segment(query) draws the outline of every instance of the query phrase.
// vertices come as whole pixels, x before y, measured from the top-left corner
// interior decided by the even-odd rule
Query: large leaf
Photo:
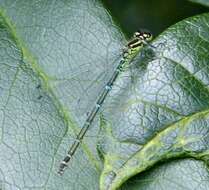
[[[0,178],[3,189],[78,189],[98,189],[99,177],[101,172],[100,161],[97,157],[95,144],[97,139],[88,138],[76,154],[64,176],[60,177],[57,173],[59,164],[73,140],[74,135],[82,126],[88,111],[94,104],[96,97],[111,73],[117,62],[112,62],[118,58],[117,54],[121,52],[124,38],[119,31],[113,24],[111,18],[99,2],[78,0],[68,1],[54,1],[44,0],[40,1],[10,0],[0,0],[0,52],[1,56],[0,73],[0,121],[1,125],[0,164],[1,169]]]
[[[99,177],[101,189],[114,189],[114,185],[120,185],[128,178],[152,166],[160,160],[178,156],[192,156],[205,161],[197,164],[197,170],[202,176],[206,173],[204,165],[207,161],[207,135],[208,125],[207,121],[208,103],[208,78],[209,72],[207,68],[208,58],[208,15],[203,15],[178,24],[159,37],[154,44],[157,48],[152,55],[145,55],[141,61],[141,55],[136,62],[143,62],[134,71],[133,80],[128,77],[133,74],[128,71],[121,75],[106,103],[101,125],[104,130],[104,139],[99,148],[105,159],[104,170],[96,151],[96,145],[97,139],[87,137],[78,151],[74,156],[70,166],[62,177],[57,174],[59,163],[74,140],[74,135],[85,121],[86,114],[93,105],[98,94],[101,90],[115,66],[119,61],[121,49],[126,42],[123,36],[100,3],[92,0],[50,1],[0,0],[0,52],[1,56],[0,73],[0,121],[1,125],[0,164],[1,171],[0,178],[1,184],[0,189],[19,189],[23,190],[52,189],[68,189],[77,190],[90,189],[95,190],[99,189]],[[123,161],[129,161],[133,152],[138,161],[127,170],[123,166],[122,171],[118,168]],[[150,184],[138,184],[134,179],[132,185],[124,186],[125,189],[134,188],[148,188]],[[122,177],[111,179],[107,173],[114,168],[116,173],[127,174],[126,178]],[[165,147],[151,146],[156,142],[168,142],[177,135],[178,139]],[[99,128],[96,121],[89,134],[95,136]],[[144,152],[140,150],[145,150],[148,157],[144,161],[144,157],[136,157]],[[176,143],[179,149],[178,155],[172,145]],[[199,134],[197,141],[203,143],[196,145],[193,141]],[[177,141],[184,136],[184,146]],[[184,128],[181,134],[174,131],[179,128]],[[163,169],[168,170],[171,165],[169,162]],[[145,145],[153,150],[141,148]],[[173,170],[177,168],[176,164],[172,164]],[[152,171],[160,174],[160,169]],[[189,161],[181,165],[186,167]],[[141,167],[140,162],[144,162],[144,167]],[[113,161],[111,164],[107,164],[108,160]],[[153,155],[152,161],[148,160]],[[134,166],[136,171],[132,172]],[[187,177],[184,181],[191,179]],[[204,190],[208,187],[206,183]],[[190,141],[190,145],[185,144]]]

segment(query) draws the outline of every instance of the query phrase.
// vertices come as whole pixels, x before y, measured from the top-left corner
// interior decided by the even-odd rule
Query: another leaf
[[[109,110],[102,125],[106,132],[106,136],[102,142],[100,148],[104,158],[104,169],[101,178],[100,188],[111,190],[116,189],[129,178],[151,167],[159,161],[180,157],[193,157],[203,161],[208,165],[209,153],[209,71],[208,67],[209,53],[209,14],[202,15],[190,18],[178,23],[170,28],[155,40],[152,45],[156,47],[154,51],[155,54],[145,61],[139,59],[139,63],[143,71],[138,72],[138,77],[134,84],[131,85],[133,90],[125,88],[121,88],[114,100],[110,97],[109,104],[114,104],[113,110]],[[121,78],[120,84],[124,84],[124,82],[127,78]]]

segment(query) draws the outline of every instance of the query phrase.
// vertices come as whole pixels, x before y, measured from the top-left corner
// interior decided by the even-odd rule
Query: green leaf
[[[117,59],[125,40],[119,29],[115,26],[107,12],[99,2],[78,0],[64,1],[54,1],[44,0],[38,1],[0,0],[0,52],[1,56],[0,73],[0,120],[1,126],[0,135],[0,166],[1,170],[0,177],[1,184],[0,189],[45,189],[98,189],[100,175],[102,167],[96,151],[96,145],[97,139],[87,137],[72,160],[69,167],[62,177],[57,174],[58,168],[68,149],[75,139],[75,134],[82,126],[86,118],[86,114],[93,105],[98,94],[111,73],[108,71],[113,69],[117,63],[112,61]],[[92,127],[93,135],[96,136],[97,126]]]
[[[156,47],[150,55],[145,59],[139,59],[138,63],[142,69],[138,71],[138,75],[134,84],[125,86],[133,86],[128,88],[112,89],[118,92],[114,99],[109,97],[109,104],[115,105],[103,117],[103,121],[101,125],[106,136],[101,142],[100,150],[104,160],[104,168],[101,176],[100,187],[102,189],[115,190],[131,177],[146,170],[161,161],[179,157],[194,158],[201,160],[208,164],[209,152],[209,90],[208,86],[209,82],[209,71],[208,67],[209,53],[209,14],[202,15],[190,18],[178,23],[170,28],[156,39],[152,45]],[[119,84],[127,83],[127,76],[120,79]]]
[[[43,0],[39,1],[9,0],[0,0],[0,52],[1,56],[0,73],[0,120],[1,126],[0,135],[0,189],[60,190],[82,190],[86,189],[93,190],[102,189],[108,189],[111,185],[123,183],[129,177],[147,169],[162,159],[171,158],[181,156],[198,158],[196,170],[203,175],[208,157],[207,151],[208,145],[207,141],[208,119],[208,53],[208,14],[195,17],[174,26],[156,40],[153,45],[158,47],[154,52],[157,56],[148,55],[152,60],[147,59],[146,52],[144,58],[140,56],[136,61],[142,61],[134,70],[134,78],[129,78],[132,73],[129,69],[121,75],[108,99],[105,104],[101,126],[104,131],[104,138],[99,147],[100,153],[105,158],[104,169],[96,148],[97,138],[86,137],[82,145],[73,157],[69,167],[61,177],[57,173],[58,167],[66,152],[75,139],[75,135],[82,126],[86,118],[86,114],[94,104],[97,96],[120,60],[121,49],[126,42],[124,36],[103,7],[101,3],[95,0],[83,1],[84,0],[55,1]],[[121,172],[118,168],[123,161],[128,161],[135,152],[135,158],[139,158],[133,167],[123,168],[121,174],[127,173],[127,177],[111,180],[105,171],[115,170],[117,174]],[[96,137],[99,131],[98,124],[96,120],[88,135]],[[149,184],[139,184],[134,180],[126,189],[138,187],[146,189]],[[162,166],[166,171],[172,166],[175,171],[178,166],[168,163]],[[141,149],[145,144],[147,148],[142,149],[148,157],[144,160]],[[130,172],[134,167],[138,169],[134,174]],[[165,146],[158,146],[152,142],[158,142]],[[160,169],[153,169],[153,172],[160,173]],[[173,149],[175,141],[179,149]],[[139,167],[141,162],[144,162],[143,169]],[[176,140],[169,145],[176,134]],[[181,165],[187,167],[187,162]]]
[[[189,0],[192,2],[198,3],[204,5],[205,6],[209,6],[209,1],[207,0]]]

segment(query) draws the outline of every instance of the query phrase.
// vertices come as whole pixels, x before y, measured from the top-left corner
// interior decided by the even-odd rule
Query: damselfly
[[[63,174],[64,170],[67,166],[72,157],[75,153],[77,149],[82,141],[85,135],[95,118],[102,105],[110,90],[111,90],[114,83],[121,72],[123,72],[128,65],[132,60],[139,52],[140,49],[145,45],[152,39],[152,35],[148,32],[142,32],[138,31],[140,32],[135,32],[133,38],[125,47],[123,51],[122,58],[115,70],[107,83],[105,87],[99,95],[95,105],[92,110],[88,114],[88,116],[83,126],[77,136],[76,139],[70,148],[66,156],[60,164],[58,173],[61,175]]]

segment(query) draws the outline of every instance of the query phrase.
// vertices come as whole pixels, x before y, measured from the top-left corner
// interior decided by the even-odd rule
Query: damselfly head
[[[142,39],[140,40],[151,41],[152,39],[152,34],[149,32],[145,31],[141,32],[143,31],[138,31],[134,33],[134,37],[137,38]]]

